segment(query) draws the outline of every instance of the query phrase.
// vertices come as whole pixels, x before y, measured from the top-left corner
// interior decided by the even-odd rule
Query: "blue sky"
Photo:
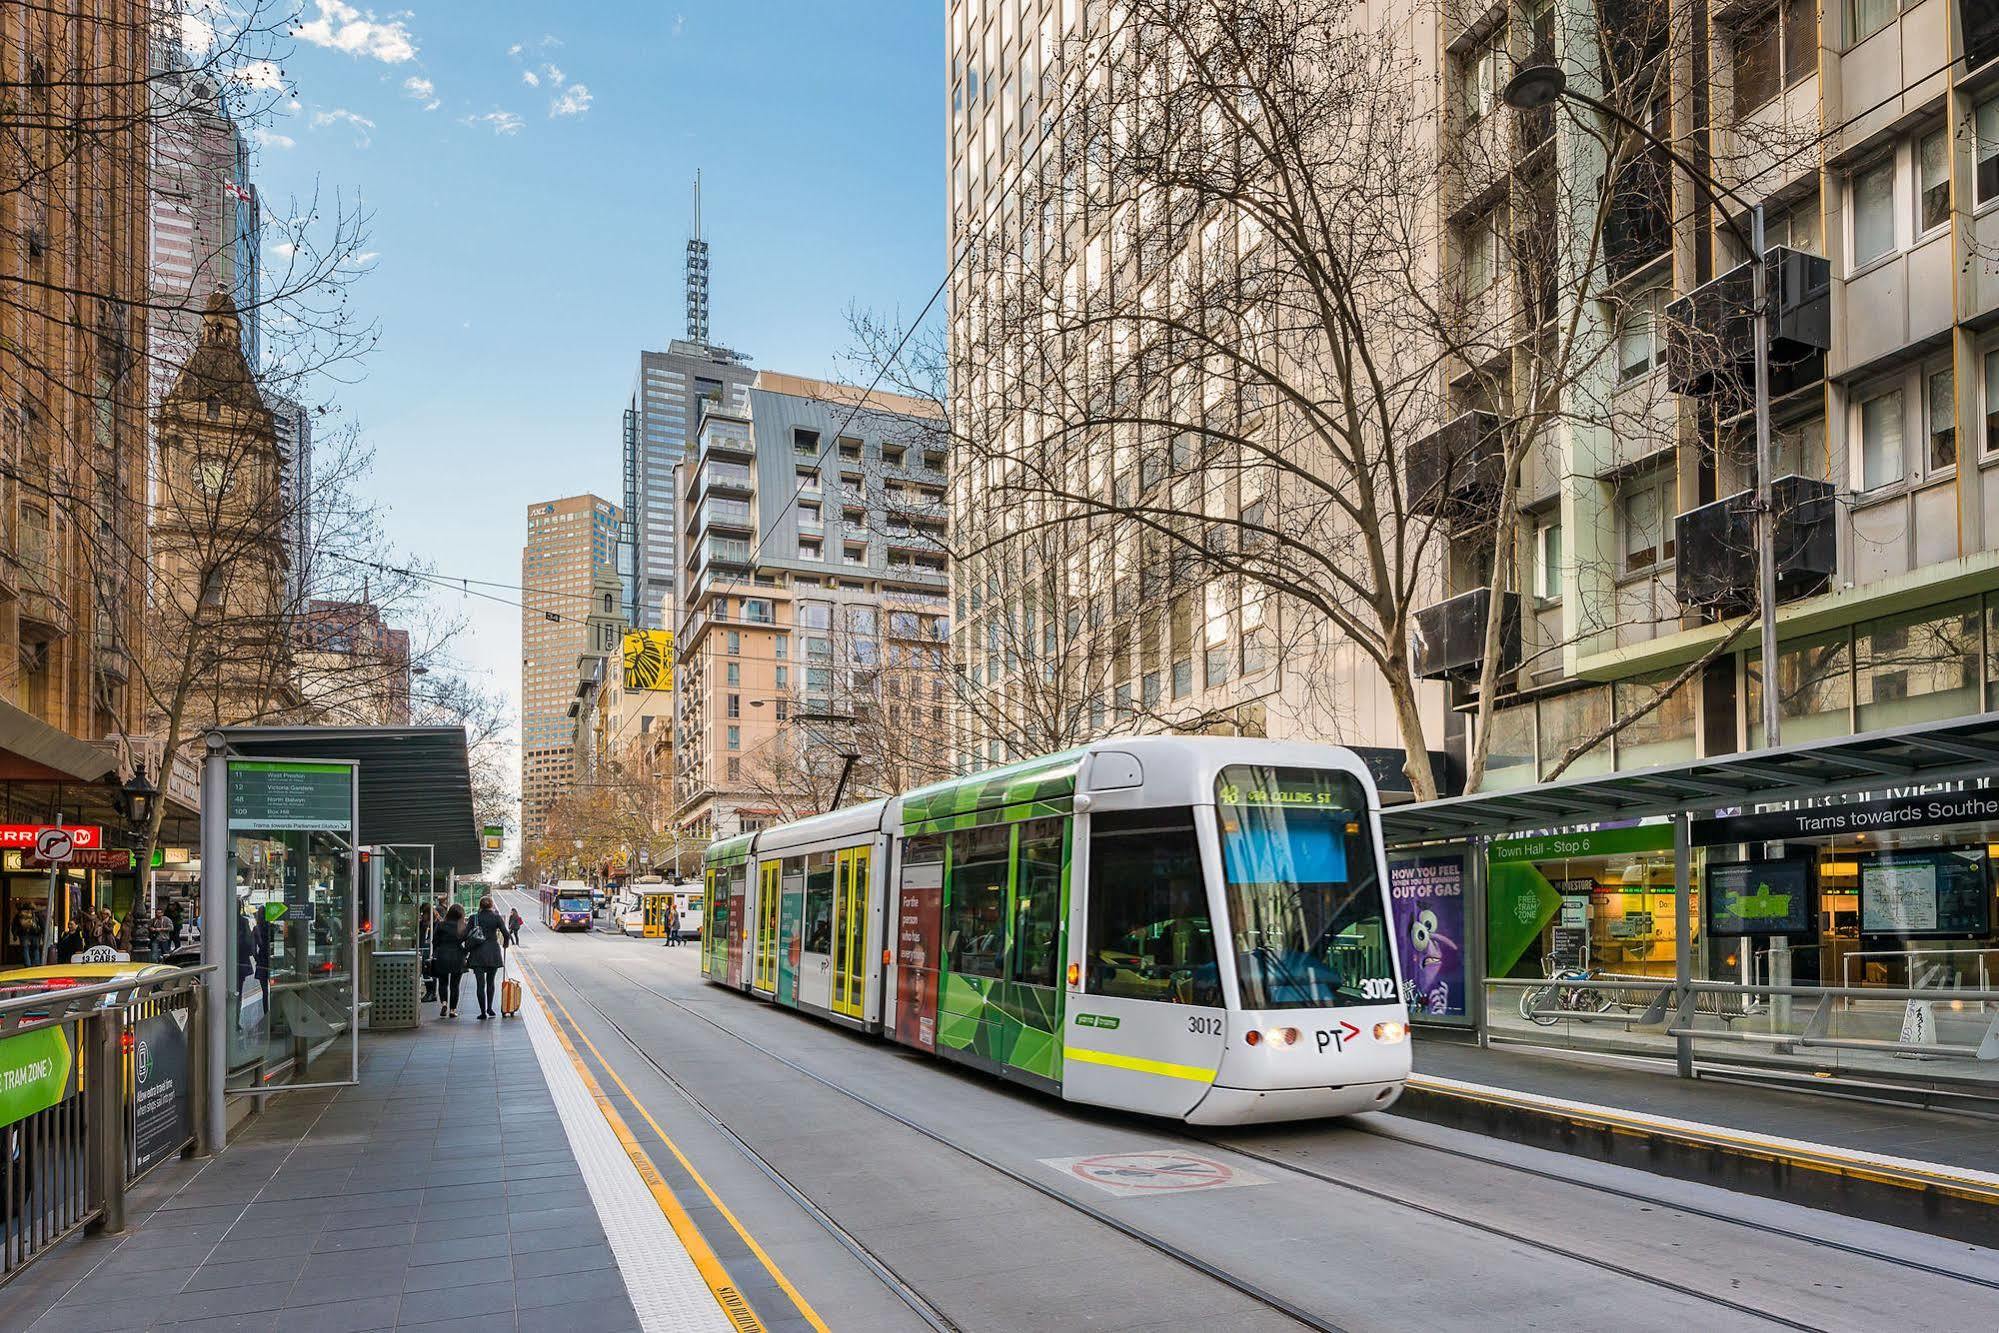
[[[354,286],[353,301],[382,328],[362,381],[331,395],[377,448],[373,489],[390,508],[389,528],[402,547],[446,573],[516,583],[528,503],[587,490],[619,498],[619,417],[639,352],[683,332],[681,268],[694,171],[704,173],[704,232],[713,244],[713,337],[772,369],[828,375],[847,342],[844,313],[849,304],[914,313],[942,275],[945,260],[942,78],[943,6],[939,0],[590,0],[586,3],[468,0],[377,12],[342,0],[301,0],[303,27],[282,62],[297,104],[261,124],[255,176],[268,210],[285,217],[289,198],[339,191],[371,212],[372,270]],[[518,611],[472,598],[460,658],[513,697],[518,693]]]

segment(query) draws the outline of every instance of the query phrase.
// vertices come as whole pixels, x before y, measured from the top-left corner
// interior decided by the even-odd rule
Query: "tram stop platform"
[[[530,997],[520,1019],[480,1021],[466,1016],[441,1022],[428,1013],[415,1031],[368,1034],[361,1045],[360,1085],[333,1091],[279,1094],[213,1159],[165,1163],[132,1190],[122,1237],[86,1236],[56,1248],[0,1291],[0,1329],[60,1333],[156,1328],[344,1333],[403,1328],[510,1333],[727,1327],[707,1290],[699,1287],[694,1319],[641,1320],[631,1291],[670,1309],[686,1294],[659,1280],[658,1265],[687,1258],[663,1226],[664,1253],[622,1266],[628,1247],[661,1243],[659,1234],[608,1235],[602,1219],[643,1186],[623,1159],[590,1162],[604,1121],[579,1085],[567,1086],[556,1040]],[[628,1170],[629,1182],[606,1176],[606,1166]]]
[[[1932,1109],[1887,1099],[1753,1083],[1713,1070],[1689,1080],[1657,1062],[1434,1038],[1416,1042],[1415,1077],[1391,1113],[1602,1161],[1929,1232],[1985,1242],[1999,1229],[1999,1113]]]

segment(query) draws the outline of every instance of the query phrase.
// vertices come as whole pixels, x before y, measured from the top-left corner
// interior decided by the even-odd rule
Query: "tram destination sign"
[[[1691,843],[1698,847],[1815,837],[1845,836],[1857,833],[1994,820],[1999,822],[1999,790],[1975,789],[1933,792],[1833,805],[1812,805],[1780,810],[1759,811],[1692,821],[1690,832]]]
[[[349,831],[353,826],[353,768],[346,764],[300,761],[229,760],[227,784],[228,825],[231,830],[272,831]]]

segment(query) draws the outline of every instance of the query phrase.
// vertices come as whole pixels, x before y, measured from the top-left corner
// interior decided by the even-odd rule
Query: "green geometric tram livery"
[[[707,979],[1072,1099],[1210,1123],[1298,1118],[1386,1106],[1399,1093],[1409,1066],[1399,975],[1388,919],[1375,790],[1359,758],[1334,747],[1219,738],[1144,737],[1102,742],[716,843],[707,852],[702,967]]]

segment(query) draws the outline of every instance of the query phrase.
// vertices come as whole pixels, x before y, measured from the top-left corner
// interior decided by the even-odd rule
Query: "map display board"
[[[1716,936],[1781,937],[1807,937],[1816,934],[1816,861],[1810,858],[1789,858],[1777,860],[1709,864],[1704,879],[1709,934]]]
[[[1859,858],[1861,934],[1866,935],[1974,937],[1988,934],[1992,893],[1988,854],[1982,850],[1884,851]]]

